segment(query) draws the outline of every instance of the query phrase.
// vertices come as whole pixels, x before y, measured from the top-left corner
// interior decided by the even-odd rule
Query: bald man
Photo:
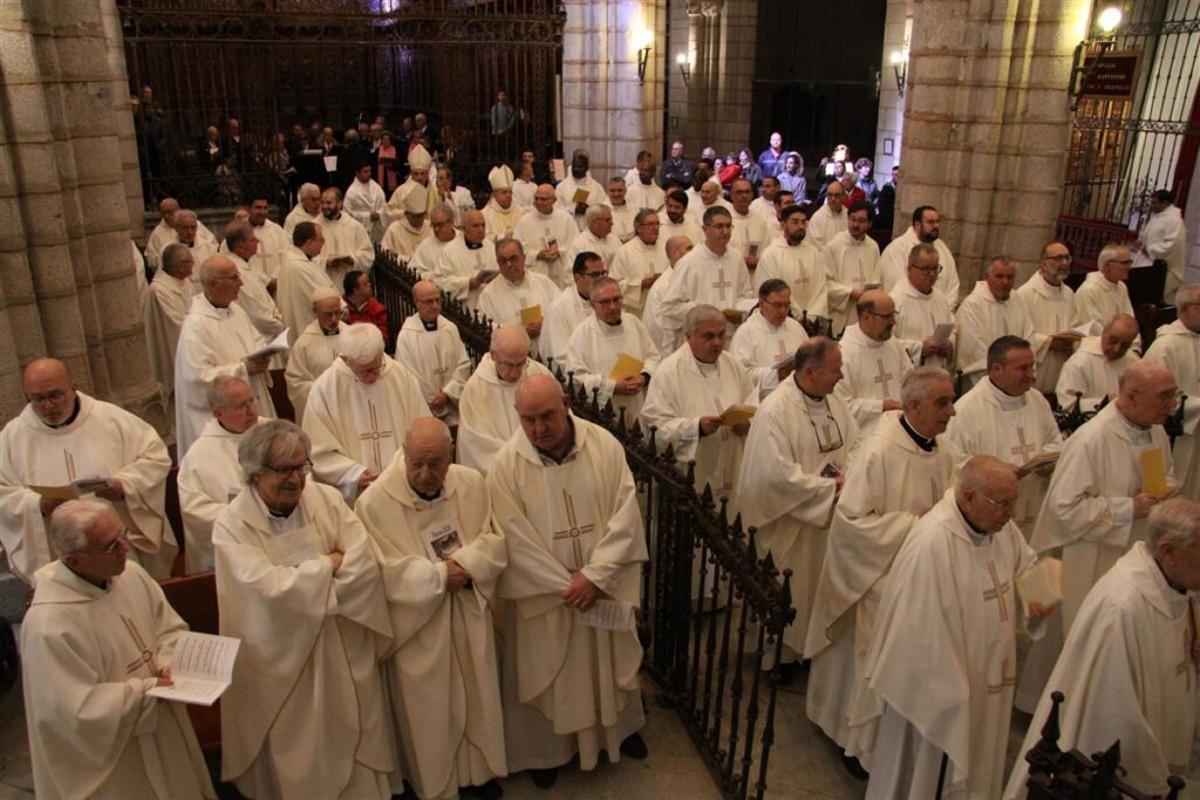
[[[507,545],[508,566],[501,578],[499,594],[506,599],[502,685],[509,772],[530,769],[536,786],[553,786],[559,768],[578,754],[581,770],[594,770],[603,749],[613,763],[622,756],[644,759],[648,750],[637,732],[645,722],[637,674],[643,653],[634,629],[633,616],[640,601],[640,566],[648,557],[635,486],[620,443],[608,432],[571,414],[560,384],[548,375],[526,377],[516,390],[515,407],[522,429],[501,448],[487,480],[496,520]],[[627,618],[628,628],[614,631],[590,624],[586,615],[600,603]]]
[[[331,365],[340,352],[341,336],[347,326],[340,295],[332,287],[323,287],[313,291],[311,307],[314,319],[299,333],[290,352],[285,372],[288,393],[297,421],[303,420],[309,393],[315,380]]]
[[[491,507],[483,477],[473,469],[452,463],[454,448],[448,427],[440,420],[424,416],[413,421],[406,431],[402,452],[358,500],[354,510],[364,524],[380,567],[395,638],[393,651],[382,668],[389,687],[401,773],[421,797],[454,797],[461,787],[480,787],[472,794],[499,797],[500,791],[494,779],[507,774],[493,615],[497,581],[508,560],[503,538],[492,528]],[[396,778],[392,789],[402,793],[404,785]]]
[[[471,372],[471,362],[456,325],[441,314],[442,307],[441,292],[432,281],[422,280],[414,284],[412,291],[416,312],[405,320],[396,339],[395,359],[406,366],[418,381],[422,394],[434,416],[440,418],[448,425],[456,425],[458,419],[457,406]]]
[[[533,209],[522,217],[514,229],[513,237],[521,242],[528,257],[530,269],[550,278],[561,288],[565,288],[569,279],[569,266],[564,259],[565,252],[578,234],[578,229],[571,214],[556,205],[555,188],[547,184],[542,184],[535,189]]]
[[[661,357],[665,358],[683,344],[683,333],[681,328],[677,326],[662,313],[662,299],[674,274],[674,265],[694,248],[694,243],[688,236],[680,234],[666,238],[664,249],[667,264],[648,290],[645,296],[642,319]]]
[[[499,273],[496,259],[495,240],[486,238],[486,223],[483,214],[476,210],[468,210],[462,215],[463,223],[461,238],[450,241],[442,252],[438,263],[433,267],[432,279],[439,289],[446,292],[454,299],[464,303],[471,309],[477,308],[480,293]]]
[[[49,535],[50,512],[70,496],[92,495],[110,505],[128,530],[131,557],[155,577],[167,577],[178,547],[164,514],[165,480],[171,465],[165,445],[151,426],[129,412],[79,391],[64,362],[42,357],[31,362],[23,371],[23,389],[28,405],[0,431],[0,537],[11,571],[28,584],[33,582],[35,572],[58,557]],[[56,496],[31,487],[59,487]]]
[[[1100,336],[1083,338],[1078,349],[1062,366],[1056,389],[1059,406],[1064,409],[1072,408],[1078,400],[1083,411],[1094,410],[1103,400],[1117,397],[1119,378],[1130,364],[1137,363],[1139,356],[1132,348],[1138,337],[1138,325],[1132,316],[1117,313],[1103,328]]]

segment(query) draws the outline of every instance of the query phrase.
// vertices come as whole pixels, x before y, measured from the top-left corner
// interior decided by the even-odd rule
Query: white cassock
[[[267,280],[264,275],[252,269],[249,263],[242,259],[234,253],[227,253],[227,257],[231,259],[237,267],[242,281],[236,302],[246,313],[258,333],[269,342],[285,328],[282,315],[267,288]]]
[[[1005,335],[1019,336],[1029,342],[1034,348],[1035,358],[1041,361],[1050,341],[1044,339],[1040,353],[1033,341],[1034,331],[1032,320],[1021,298],[1014,293],[1004,302],[997,300],[984,281],[978,281],[974,289],[961,303],[956,313],[956,356],[958,368],[963,372],[964,378],[972,386],[987,373],[987,350],[995,339]]]
[[[821,473],[831,467],[844,475],[860,432],[843,398],[831,394],[819,401],[807,396],[790,378],[764,401],[753,420],[743,456],[737,490],[745,524],[757,527],[756,543],[760,554],[770,553],[777,570],[792,569],[790,588],[796,618],[783,632],[784,645],[795,660],[803,653],[812,606],[825,554],[829,525],[836,497],[836,480]]]
[[[665,191],[652,180],[649,185],[641,183],[640,179],[632,181],[627,181],[626,205],[634,209],[635,215],[637,210],[648,209],[657,211],[665,205]]]
[[[20,629],[24,697],[34,784],[38,797],[73,798],[217,798],[184,704],[147,696],[157,682],[157,670],[171,664],[179,637],[188,627],[168,603],[157,583],[135,563],[130,563],[102,589],[77,575],[58,560],[38,570],[36,592]]]
[[[661,312],[675,329],[682,330],[688,312],[697,305],[708,304],[720,310],[749,310],[756,302],[753,283],[742,257],[730,247],[721,256],[710,250],[706,244],[698,244],[689,253],[678,260],[660,303]]]
[[[1084,411],[1095,409],[1105,398],[1115,398],[1118,393],[1120,376],[1129,365],[1139,360],[1137,355],[1131,348],[1118,360],[1110,360],[1102,353],[1100,337],[1088,337],[1083,339],[1075,353],[1066,361],[1061,370],[1056,388],[1056,394],[1060,408],[1067,409],[1073,407],[1077,399],[1082,398],[1081,407]]]
[[[291,349],[285,371],[285,377],[289,399],[293,407],[295,419],[302,423],[309,394],[316,379],[327,370],[340,353],[340,335],[348,326],[339,321],[336,334],[326,334],[314,319],[300,333]]]
[[[827,203],[825,203],[809,217],[806,233],[806,239],[812,240],[813,244],[825,249],[837,235],[848,230],[848,213],[843,204],[838,204],[838,213],[833,213]]]
[[[893,560],[917,519],[940,500],[952,481],[954,466],[950,450],[935,445],[931,452],[921,448],[903,426],[901,411],[884,412],[871,435],[861,440],[848,469],[843,489],[831,523],[826,554],[814,599],[804,654],[812,660],[807,695],[807,714],[824,732],[850,755],[858,755],[864,742],[856,741],[849,726],[857,693],[865,692],[864,664],[874,632],[885,578]]]
[[[442,391],[449,400],[440,411],[431,412],[451,426],[458,422],[457,404],[471,373],[471,362],[456,325],[442,315],[437,318],[434,330],[428,330],[418,315],[414,313],[404,321],[396,341],[395,359],[407,368],[417,381],[423,398],[427,404],[436,392]]]
[[[776,210],[772,201],[760,196],[751,201],[751,211],[760,215],[766,224],[773,237],[775,235],[775,231],[779,226],[778,216]]]
[[[1045,452],[1062,452],[1063,440],[1049,403],[1041,393],[1033,389],[1017,397],[1006,394],[985,377],[955,403],[956,415],[952,418],[942,439],[954,455],[957,469],[961,470],[974,455],[988,455],[1019,468],[1035,455]],[[1049,479],[1031,472],[1020,480],[1019,494],[1012,518],[1027,540],[1031,537],[1040,511]]]
[[[1106,325],[1116,313],[1134,314],[1127,287],[1123,281],[1111,282],[1099,270],[1088,274],[1074,294],[1075,307],[1074,326],[1094,321]],[[1140,349],[1135,341],[1134,349]]]
[[[288,517],[271,516],[256,489],[246,485],[212,528],[221,634],[242,639],[231,685],[221,701],[222,780],[235,782],[240,793],[249,797],[389,798],[388,775],[395,767],[387,704],[377,663],[391,645],[392,631],[378,568],[362,525],[335,490],[309,480],[296,507]],[[343,563],[335,575],[327,554],[336,549],[343,553]]]
[[[490,239],[485,239],[476,247],[471,247],[463,238],[457,238],[443,249],[439,260],[433,269],[431,278],[437,285],[439,289],[449,294],[456,300],[465,304],[469,310],[477,308],[482,288],[470,289],[470,281],[481,271],[498,272],[494,242]]]
[[[598,237],[590,230],[586,228],[575,236],[563,255],[563,266],[568,275],[572,272],[574,263],[577,255],[583,252],[594,252],[604,260],[606,270],[610,269],[617,251],[621,248],[622,244],[620,240],[613,232],[602,238]]]
[[[174,362],[181,326],[190,306],[194,285],[191,280],[180,280],[160,269],[155,274],[149,285],[143,308],[143,320],[151,373],[163,388],[168,418],[173,418]]]
[[[395,453],[400,450],[407,427],[414,420],[430,413],[416,380],[406,368],[385,356],[381,373],[375,383],[369,385],[359,381],[343,359],[339,358],[312,384],[302,425],[312,440],[313,477],[323,483],[338,487],[351,503],[358,493],[357,480],[368,468],[378,475],[389,465]]]
[[[422,279],[432,280],[434,272],[449,246],[454,243],[463,241],[462,233],[456,230],[454,238],[448,241],[441,241],[435,234],[424,237],[413,253],[412,257],[409,262],[409,267],[416,270]]]
[[[576,204],[574,200],[577,189],[587,191],[585,204],[589,207],[607,204],[608,200],[607,194],[604,188],[588,174],[581,180],[576,179],[569,173],[555,188],[557,203],[557,208],[572,216],[578,230],[584,230],[584,215],[575,216]]]
[[[503,536],[492,528],[491,507],[483,477],[476,471],[452,463],[439,496],[429,501],[416,494],[408,482],[402,458],[397,458],[364,493],[354,508],[362,522],[379,566],[395,639],[382,668],[393,711],[401,772],[421,798],[455,798],[461,786],[482,785],[507,773],[493,612],[497,581],[508,560]],[[472,575],[470,584],[455,592],[447,590],[447,566],[430,544],[431,536],[448,536],[452,528],[460,544],[451,557]]]
[[[384,232],[381,242],[381,248],[394,254],[398,261],[411,263],[416,250],[425,239],[432,237],[432,228],[426,219],[419,228],[415,229],[410,225],[406,217],[402,217],[390,223]]]
[[[1034,338],[1032,342],[1038,355],[1036,388],[1044,393],[1054,392],[1061,368],[1071,353],[1052,351],[1043,341],[1054,334],[1067,331],[1072,327],[1075,313],[1074,291],[1064,283],[1056,287],[1048,283],[1039,272],[1035,272],[1025,283],[1013,292],[1024,301],[1034,327]]]
[[[834,391],[845,399],[864,437],[873,430],[882,413],[884,400],[900,401],[900,388],[904,377],[913,367],[912,354],[904,341],[893,337],[881,342],[866,336],[856,322],[846,328],[839,343],[843,361],[843,378],[836,386]]]
[[[709,485],[716,503],[728,498],[731,511],[736,508],[734,499],[745,439],[733,433],[732,428],[724,426],[705,436],[700,436],[699,421],[701,417],[718,415],[734,404],[758,406],[758,387],[737,359],[725,351],[720,354],[715,364],[699,362],[686,343],[661,361],[648,390],[642,410],[643,428],[656,427],[655,442],[661,450],[672,445],[678,466],[686,474],[688,462],[695,460],[695,488],[699,494]]]
[[[744,215],[738,213],[736,209],[731,208],[730,212],[733,226],[729,247],[737,251],[744,258],[752,255],[761,256],[765,251],[772,238],[769,233],[768,228],[759,215],[750,210]]]
[[[169,226],[161,220],[153,230],[147,240],[147,246],[144,254],[146,261],[155,271],[161,267],[161,253],[169,245],[179,241],[178,235],[173,226]],[[210,255],[217,251],[217,242],[215,237],[203,223],[197,220],[197,229],[195,241],[206,243],[210,246],[203,251]],[[197,261],[195,265],[197,270],[201,262]]]
[[[692,220],[692,216],[685,214],[681,222],[675,223],[664,214],[664,218],[660,222],[660,232],[659,237],[664,243],[675,236],[686,236],[694,246],[698,247],[705,241],[699,224]]]
[[[479,311],[492,320],[495,325],[521,324],[521,310],[539,305],[544,320],[549,309],[561,291],[553,281],[541,274],[527,269],[521,283],[512,283],[502,275],[496,277],[481,291],[479,299]],[[531,341],[531,353],[536,356],[540,351],[542,345],[537,338]]]
[[[268,374],[248,375],[243,358],[267,343],[256,330],[245,312],[235,303],[223,309],[212,305],[203,293],[195,297],[182,326],[175,363],[176,425],[177,454],[181,459],[212,414],[206,398],[208,387],[218,377],[236,377],[246,381],[254,392],[260,418],[270,419],[276,416],[269,388]]]
[[[535,208],[521,218],[514,229],[514,237],[520,241],[525,251],[527,270],[533,270],[549,278],[558,286],[565,287],[570,281],[571,267],[562,256],[578,234],[579,230],[571,213],[558,208],[553,209],[550,215],[543,215]],[[549,247],[553,243],[557,244],[559,256],[551,262],[536,260],[537,253]]]
[[[697,226],[703,226],[703,218],[709,209],[715,208],[719,208],[732,212],[732,205],[722,197],[718,196],[716,200],[710,205],[706,205],[697,192],[693,189],[689,189],[689,203],[687,212]]]
[[[194,269],[194,279],[197,279],[200,266],[210,257],[221,253],[221,248],[215,239],[204,239],[198,232],[195,239],[191,245],[186,245],[193,257]],[[171,243],[178,242],[177,236]]]
[[[295,247],[289,249],[277,280],[275,299],[285,324],[289,330],[289,339],[292,343],[307,326],[316,319],[312,308],[312,296],[317,288],[331,288],[340,295],[343,287],[334,285],[325,268],[325,259],[321,254],[311,259]]]
[[[658,278],[646,292],[641,317],[660,355],[673,353],[684,341],[682,330],[664,316],[661,309],[661,300],[669,286],[674,273],[674,267],[667,264]]]
[[[262,267],[267,281],[276,279],[285,260],[287,252],[292,246],[291,235],[285,232],[281,226],[269,219],[265,219],[262,225],[258,226],[251,224],[253,234],[259,242],[259,247],[256,256]]]
[[[1151,213],[1139,236],[1141,247],[1133,251],[1133,270],[1151,266],[1155,260],[1164,260],[1167,266],[1162,303],[1175,304],[1175,292],[1184,281],[1187,262],[1187,232],[1181,209],[1173,205],[1169,205],[1161,211]]]
[[[484,355],[475,371],[467,381],[459,401],[458,462],[486,474],[490,470],[499,450],[521,427],[515,408],[515,396],[517,384],[504,381],[497,375],[494,362],[489,352]],[[522,377],[551,374],[542,364],[531,359],[527,359]]]
[[[606,203],[612,212],[613,220],[612,234],[622,243],[629,241],[635,235],[634,220],[638,209],[626,203],[620,206],[613,206],[611,202]]]
[[[861,240],[853,238],[847,230],[834,236],[826,246],[827,291],[829,310],[835,335],[840,335],[846,327],[858,322],[856,303],[849,298],[853,291],[863,291],[868,284],[881,284],[879,269],[880,250],[877,243],[869,236],[864,235]]]
[[[243,435],[226,430],[215,418],[211,418],[202,430],[201,434],[180,463],[178,478],[179,499],[184,528],[186,571],[189,575],[213,570],[212,528],[217,518],[243,487],[236,451]]]
[[[580,570],[607,599],[640,607],[641,564],[649,557],[634,483],[621,444],[604,429],[571,415],[575,444],[560,464],[542,457],[521,431],[502,448],[487,479],[496,527],[506,540],[509,562],[500,580],[499,595],[509,601],[504,620],[504,649],[501,673],[509,772],[559,766],[578,754],[582,770],[595,768],[600,750],[607,750],[609,762],[619,762],[619,744],[645,724],[638,677],[643,651],[634,630],[613,631],[587,626],[561,598],[571,579],[569,570]]]
[[[620,282],[622,293],[624,311],[642,318],[645,299],[650,289],[643,289],[641,283],[645,276],[652,273],[661,273],[669,267],[665,251],[665,239],[660,236],[654,245],[647,245],[637,236],[621,246],[609,267],[609,276]]]
[[[905,233],[891,241],[881,254],[879,268],[884,291],[891,293],[896,285],[906,281],[908,259],[911,249],[921,242],[911,227]],[[937,239],[932,243],[938,253],[940,265],[942,269],[935,282],[934,289],[940,291],[949,301],[952,309],[959,304],[960,281],[953,255],[943,240]]]
[[[864,763],[871,773],[866,796],[882,798],[936,797],[943,755],[947,756],[942,798],[996,798],[1002,788],[1016,670],[1016,578],[1036,560],[1017,527],[1010,522],[993,535],[975,533],[956,503],[952,488],[938,504],[913,526],[885,581],[875,636],[865,664],[869,711],[852,723],[856,727],[879,727],[874,751]],[[1030,626],[1035,637],[1045,623]]]
[[[938,325],[955,324],[955,316],[950,302],[945,295],[935,289],[928,294],[924,294],[917,290],[905,275],[889,292],[894,301],[897,317],[892,336],[912,343],[917,351],[924,339],[933,335]],[[923,358],[923,365],[938,366],[953,372],[953,366],[942,355]],[[949,339],[953,343],[954,337],[952,332]]]
[[[730,354],[740,361],[757,388],[760,399],[765,399],[780,383],[777,364],[786,357],[794,357],[796,350],[809,339],[801,324],[791,317],[785,318],[782,324],[776,327],[767,322],[759,311],[753,311],[734,334],[729,347]]]
[[[323,215],[319,210],[316,214],[309,215],[300,203],[297,203],[286,217],[283,227],[286,235],[291,238],[298,224],[302,222],[310,222],[314,224],[322,225]]]
[[[755,290],[771,278],[783,280],[791,289],[792,312],[797,318],[810,317],[829,317],[827,278],[827,257],[823,250],[806,238],[798,245],[790,245],[782,238],[774,241],[766,250],[760,261],[753,280]]]
[[[631,314],[623,313],[620,324],[612,325],[600,321],[594,314],[584,319],[571,335],[565,356],[565,370],[574,374],[574,381],[587,389],[589,400],[594,391],[598,391],[597,401],[602,409],[611,399],[616,414],[624,411],[625,425],[630,429],[639,416],[646,392],[645,386],[637,395],[614,394],[615,382],[609,377],[621,354],[625,354],[643,362],[642,372],[653,376],[657,370],[660,356],[642,322]]]
[[[573,333],[583,321],[594,315],[588,298],[582,297],[573,283],[560,292],[548,309],[543,309],[545,316],[540,339],[537,344],[540,357],[548,366],[561,368],[565,374],[568,348]]]
[[[369,272],[374,263],[374,250],[370,236],[362,224],[346,213],[342,213],[335,221],[322,217],[321,224],[324,232],[325,243],[321,253],[325,260],[327,272],[335,287],[341,287],[344,275],[352,269]],[[336,259],[350,257],[354,263],[350,267],[331,268],[328,264]]]
[[[1142,476],[1139,460],[1144,451],[1159,449],[1164,461],[1168,483],[1176,485],[1167,436],[1161,425],[1144,430],[1128,422],[1113,403],[1107,406],[1068,438],[1049,486],[1031,544],[1039,554],[1062,547],[1063,631],[1068,632],[1088,591],[1134,542],[1146,539],[1146,518],[1134,519],[1132,497],[1142,490]]]
[[[485,222],[485,236],[494,241],[512,236],[517,224],[527,211],[512,201],[507,209],[500,207],[493,197],[485,206],[482,212]]]
[[[513,203],[528,211],[533,208],[533,202],[536,189],[536,183],[516,178],[513,182]]]
[[[1161,363],[1168,368],[1175,377],[1181,392],[1187,396],[1183,419],[1184,434],[1176,438],[1173,448],[1175,471],[1181,483],[1181,495],[1190,498],[1200,498],[1200,439],[1197,435],[1200,411],[1200,336],[1188,330],[1179,319],[1158,329],[1156,337],[1145,354],[1145,360]]]
[[[63,486],[85,478],[119,479],[125,492],[125,499],[111,503],[92,496],[87,497],[109,505],[129,532],[130,560],[142,564],[154,577],[167,578],[178,548],[164,511],[165,480],[172,465],[165,446],[151,425],[119,407],[77,391],[79,410],[73,421],[54,429],[44,423],[28,405],[0,431],[0,540],[12,571],[28,584],[37,570],[57,557],[49,537],[48,522],[40,513],[40,495],[28,486]]]
[[[346,191],[343,204],[343,211],[362,225],[367,232],[371,242],[378,244],[381,240],[389,222],[387,210],[387,201],[384,191],[377,182],[371,179],[364,183],[355,178]],[[378,215],[375,220],[370,219],[372,214]]]
[[[1119,738],[1124,781],[1147,795],[1163,796],[1167,791],[1166,776],[1185,774],[1196,723],[1197,667],[1190,654],[1196,636],[1193,601],[1169,585],[1144,542],[1138,542],[1102,577],[1085,599],[1029,726],[1028,733],[1018,753],[1027,753],[1038,742],[1051,706],[1050,692],[1061,691],[1065,697],[1059,711],[1059,749],[1090,754],[1105,751]],[[1028,764],[1019,757],[1004,793],[1005,800],[1023,800],[1027,795]]]

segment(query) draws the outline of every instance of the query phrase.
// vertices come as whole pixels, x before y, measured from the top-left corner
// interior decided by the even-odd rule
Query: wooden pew
[[[212,634],[219,634],[219,619],[214,572],[168,578],[160,584],[168,601],[175,610],[188,624],[193,631]],[[219,699],[212,707],[188,704],[187,709],[200,746],[206,757],[219,757],[221,744],[220,703]]]

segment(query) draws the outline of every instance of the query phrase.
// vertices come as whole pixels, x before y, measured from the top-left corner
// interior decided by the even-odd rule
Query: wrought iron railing
[[[559,372],[576,414],[611,431],[624,446],[626,458],[638,486],[651,557],[643,573],[645,669],[661,689],[660,704],[676,710],[726,799],[763,798],[767,790],[770,751],[773,743],[783,631],[796,615],[791,603],[789,569],[780,575],[769,558],[758,559],[753,527],[744,531],[739,517],[731,521],[723,502],[718,508],[707,486],[701,495],[694,490],[694,463],[682,472],[671,448],[659,451],[653,428],[644,433],[639,423],[614,414],[610,403],[601,409],[596,396]],[[388,310],[389,325],[398,330],[404,318],[415,312],[411,291],[419,276],[385,252],[378,253],[372,273],[377,296]],[[477,363],[489,347],[490,321],[443,294],[443,315],[455,323],[472,360]]]

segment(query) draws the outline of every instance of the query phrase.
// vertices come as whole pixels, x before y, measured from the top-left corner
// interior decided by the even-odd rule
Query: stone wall
[[[873,158],[876,179],[880,184],[889,181],[893,165],[899,163],[903,135],[904,99],[899,92],[896,74],[890,60],[892,52],[904,52],[909,46],[909,32],[912,13],[912,0],[888,0],[887,4],[881,65],[879,106],[876,139],[876,148]],[[891,140],[890,152],[885,152],[886,140]]]

